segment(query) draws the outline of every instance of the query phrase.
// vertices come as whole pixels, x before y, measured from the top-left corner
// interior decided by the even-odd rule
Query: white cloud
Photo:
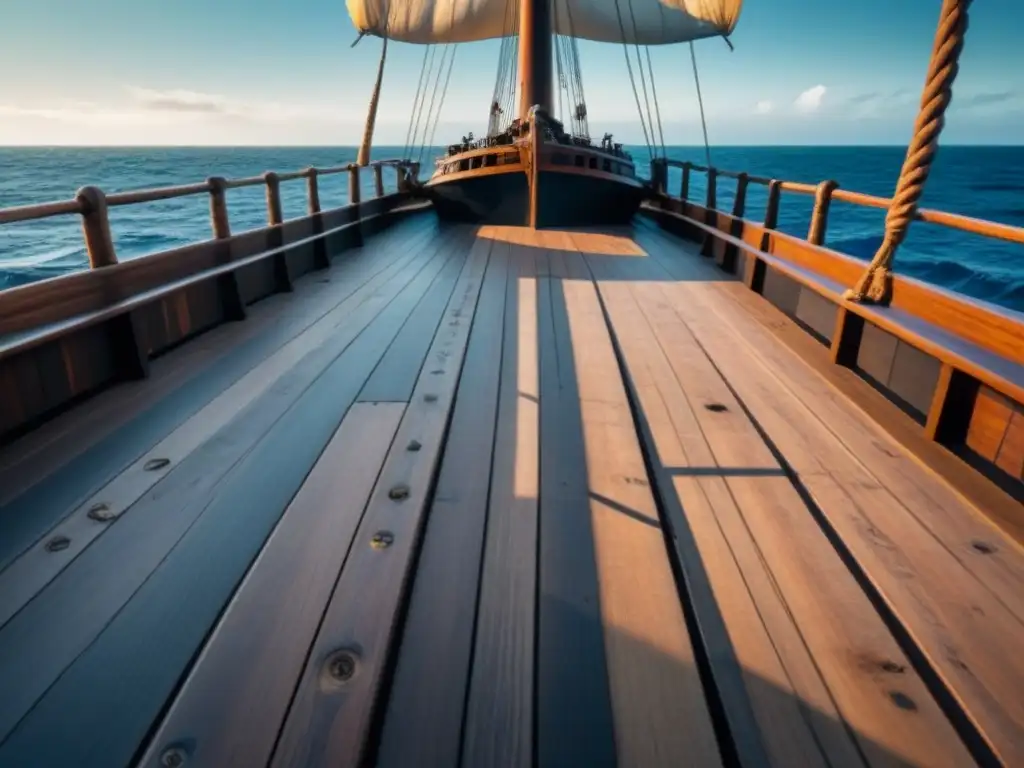
[[[770,114],[774,109],[774,104],[769,100],[763,100],[757,102],[755,106],[755,113],[763,115]]]
[[[798,111],[806,113],[816,112],[819,109],[828,89],[823,85],[819,84],[801,93],[796,99],[794,104]]]

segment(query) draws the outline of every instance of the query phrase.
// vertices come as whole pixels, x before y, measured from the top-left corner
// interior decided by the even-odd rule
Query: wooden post
[[[283,248],[284,244],[283,229],[283,214],[280,193],[280,178],[275,172],[266,172],[263,177],[266,186],[267,222],[270,227],[268,238],[268,246],[272,249],[283,249],[273,258],[275,278],[279,292],[290,292],[294,290],[287,259],[287,252]]]
[[[349,179],[348,200],[349,204],[359,204],[361,201],[359,172],[359,166],[350,166],[349,171]]]
[[[772,179],[769,183],[768,188],[768,197],[763,225],[766,230],[759,248],[766,252],[770,252],[770,231],[777,228],[778,217],[782,190],[780,181],[776,179]]]
[[[307,207],[308,215],[312,217],[313,233],[319,237],[313,242],[314,260],[314,269],[327,269],[330,265],[330,257],[325,239],[323,236],[324,226],[319,195],[318,178],[318,170],[314,167],[310,167],[305,171],[307,182]]]
[[[713,167],[709,166],[707,170],[707,186],[706,201],[705,224],[716,229],[718,228],[718,218],[716,209],[717,203],[717,170]],[[714,254],[714,245],[716,238],[708,233],[705,237],[702,247],[701,254],[706,257],[712,257]]]
[[[717,169],[713,167],[709,167],[707,171],[707,185],[706,208],[710,212],[717,208]]]
[[[314,167],[310,167],[305,171],[307,181],[308,214],[312,216],[321,212],[318,183],[318,170]]]
[[[229,217],[226,199],[226,180],[221,177],[211,177],[207,180],[210,190],[210,204],[211,226],[215,239],[225,239],[231,236]]]
[[[683,163],[681,188],[680,197],[682,201],[686,202],[688,198],[690,181],[691,168],[692,164],[688,161]]]
[[[382,166],[379,164],[374,164],[372,167],[374,178],[375,192],[375,196],[379,198],[384,196],[384,189],[382,173]]]
[[[228,240],[231,236],[229,217],[226,198],[227,182],[223,177],[211,177],[206,180],[210,191],[210,205],[211,225],[214,236],[217,240]],[[236,273],[230,272],[217,279],[226,319],[238,321],[245,319],[246,313],[244,301],[241,295]],[[219,247],[218,262],[227,263],[231,260],[230,246],[226,242]]]
[[[737,188],[732,215],[737,218],[743,218],[745,211],[745,199],[749,183],[749,177],[747,173],[739,173],[737,177]]]
[[[280,181],[278,175],[273,172],[266,172],[264,176],[266,187],[267,221],[270,226],[281,224],[283,221],[282,207],[280,195]]]
[[[110,229],[108,208],[105,194],[96,186],[86,186],[77,191],[76,198],[81,207],[81,211],[84,236],[91,270],[118,264]]]
[[[748,174],[740,172],[737,176],[737,184],[734,205],[732,211],[732,221],[729,233],[735,237],[741,237],[743,229],[743,218],[745,211],[745,200],[749,183]],[[736,273],[738,252],[737,247],[731,244],[726,244],[723,250],[721,267],[729,273]],[[750,260],[745,258],[745,264]]]
[[[816,189],[814,207],[812,213],[807,239],[811,243],[815,245],[823,245],[826,233],[829,209],[833,191],[838,187],[838,183],[833,180],[827,180],[819,183]]]

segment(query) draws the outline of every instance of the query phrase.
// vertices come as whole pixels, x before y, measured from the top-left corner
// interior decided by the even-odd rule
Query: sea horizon
[[[70,199],[81,186],[96,185],[108,193],[199,182],[211,176],[250,177],[269,171],[288,172],[311,166],[328,167],[355,162],[356,145],[204,145],[29,145],[0,147],[0,208]],[[896,257],[896,272],[1024,313],[1024,262],[1020,246],[916,221]],[[881,197],[891,197],[906,153],[906,146],[894,144],[772,145],[740,144],[710,146],[712,164],[719,169],[812,184],[831,178],[845,189]],[[959,144],[941,146],[921,202],[922,207],[1024,227],[1024,145]],[[0,290],[87,267],[79,222],[72,216],[0,226]],[[118,258],[124,260],[210,238],[208,201],[203,195],[112,209],[111,222]],[[886,211],[836,202],[831,211],[825,245],[860,259],[870,259],[881,242]],[[228,200],[232,231],[239,232],[265,225],[264,190],[255,187],[230,191]],[[805,238],[813,202],[810,195],[784,194],[778,229]],[[377,144],[371,156],[381,159],[406,155],[423,162],[424,174],[448,145],[407,149],[401,145]],[[321,178],[321,199],[325,208],[347,203],[347,178],[342,174]],[[300,216],[305,212],[305,185],[298,181],[281,185],[285,218]],[[666,156],[705,165],[707,152],[702,144],[665,145]],[[763,186],[748,187],[746,218],[762,220],[768,196]],[[731,210],[736,182],[720,176],[717,187],[719,207]],[[649,148],[627,145],[641,177],[649,177]],[[692,199],[703,200],[706,194],[706,175],[694,172],[689,186]],[[361,176],[363,200],[374,194],[372,174]],[[670,169],[669,191],[679,195],[681,171]],[[386,187],[394,188],[394,173],[385,172]],[[661,146],[650,150],[660,156]]]

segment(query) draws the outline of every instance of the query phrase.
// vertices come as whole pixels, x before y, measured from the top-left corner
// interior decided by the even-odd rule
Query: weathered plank
[[[538,463],[538,410],[536,326],[536,290],[534,254],[528,247],[511,245],[498,415],[491,475],[491,489],[472,667],[464,727],[462,765],[483,767],[494,766],[513,768],[531,765],[533,740],[533,664]]]
[[[114,521],[167,475],[187,456],[225,426],[253,401],[273,386],[308,354],[338,334],[338,329],[362,304],[403,270],[413,268],[422,254],[400,260],[378,274],[292,339],[241,377],[71,512],[38,543],[24,553],[0,573],[0,627],[111,525]],[[48,549],[48,543],[56,539],[67,539],[65,548],[55,552]],[[167,463],[154,469],[150,463]]]
[[[223,327],[224,335],[215,337],[219,344],[200,338],[171,357],[213,344],[218,354],[205,366],[190,367],[170,391],[162,389],[155,400],[144,396],[138,405],[123,403],[115,396],[122,388],[112,391],[94,420],[81,424],[73,411],[67,415],[76,429],[53,444],[51,448],[36,453],[30,465],[15,464],[4,476],[3,493],[24,490],[0,507],[0,569],[6,566],[68,514],[81,505],[140,456],[281,345],[295,337],[326,312],[366,284],[379,270],[395,266],[391,257],[371,273],[338,269],[340,275],[326,301],[296,301],[264,331],[236,345],[232,332],[246,333],[250,322]],[[130,414],[132,418],[109,433],[106,423],[118,424],[120,414]],[[22,474],[34,483],[29,489],[19,481]],[[91,410],[92,403],[83,406],[83,413]],[[14,477],[14,482],[7,486],[7,476]]]
[[[60,682],[49,689],[1,749],[24,755],[38,748],[43,730],[58,720],[65,730],[66,750],[102,743],[106,752],[134,750],[202,636],[223,605],[248,562],[306,474],[386,348],[443,263],[444,257],[437,257],[418,273],[396,277],[394,289],[369,300],[338,336],[309,355],[286,379],[292,386],[278,385],[246,410],[219,436],[196,451],[148,495],[154,502],[127,515],[70,566],[0,632],[0,675],[15,682],[0,703],[0,732],[4,733],[60,673]],[[53,716],[98,675],[113,668],[131,669],[152,685],[135,685],[122,701],[111,696],[79,716],[93,725],[83,729],[80,719]],[[165,650],[164,665],[142,674],[153,654],[140,647],[140,637]],[[159,625],[174,615],[178,631],[161,634]],[[239,508],[247,509],[247,526],[240,529],[235,516]],[[59,750],[62,740],[50,740],[49,749]],[[272,402],[289,401],[287,412]],[[64,668],[92,641],[70,668]],[[207,583],[194,581],[205,573]],[[120,607],[115,620],[104,626]],[[120,569],[106,567],[116,561]]]
[[[408,402],[411,396],[433,338],[436,333],[444,310],[451,296],[455,281],[461,269],[461,264],[451,260],[413,312],[371,376],[357,400],[364,402]]]
[[[490,241],[476,239],[449,305],[397,435],[394,448],[389,454],[316,639],[280,737],[272,764],[278,766],[357,765],[364,752],[380,683],[421,530],[425,508],[442,446],[490,248]],[[415,440],[420,448],[409,450]]]
[[[536,753],[539,766],[615,766],[615,746],[595,557],[585,449],[576,373],[561,278],[565,274],[563,255],[556,250],[539,260],[538,271],[549,275],[538,280],[538,333],[541,417],[540,424],[540,505],[538,561],[536,668]]]
[[[562,283],[578,384],[596,554],[601,612],[604,626],[618,762],[628,765],[718,764],[721,760],[659,519],[626,394],[596,290],[579,253],[566,255],[569,280]]]
[[[190,766],[264,766],[269,759],[298,678],[358,524],[405,408],[401,403],[367,404],[355,403],[284,514],[217,627],[152,740],[140,766],[165,766],[164,756],[180,749]]]
[[[448,768],[459,764],[463,715],[468,684],[490,482],[496,420],[508,270],[508,245],[494,244],[470,336],[437,485],[427,521],[375,763],[380,768]]]
[[[704,292],[679,284],[672,304],[813,497],[825,523],[835,533],[881,599],[934,672],[935,684],[949,687],[951,698],[947,705],[974,750],[986,751],[982,741],[1009,765],[1024,759],[1024,709],[1017,694],[1024,676],[1024,661],[1014,649],[1022,624],[1004,603],[1011,595],[996,595],[936,536],[929,509],[910,514],[905,501],[864,466],[866,457],[879,446],[863,453],[844,443],[852,434],[823,419],[836,414],[839,399],[827,394],[812,396],[807,388],[816,375],[800,360],[766,336],[758,324],[738,311],[719,294]],[[882,734],[874,737],[898,755],[906,734]],[[1009,545],[1006,554],[1017,556]]]

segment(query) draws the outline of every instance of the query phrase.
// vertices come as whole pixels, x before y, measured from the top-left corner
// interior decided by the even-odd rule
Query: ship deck
[[[797,349],[803,330],[687,244],[643,220],[622,231],[551,231],[440,225],[428,212],[411,217],[250,309],[245,323],[228,323],[153,361],[149,379],[121,384],[45,424],[0,452],[0,766],[450,766],[911,765],[1024,764],[1024,551],[875,418],[829,373]]]

